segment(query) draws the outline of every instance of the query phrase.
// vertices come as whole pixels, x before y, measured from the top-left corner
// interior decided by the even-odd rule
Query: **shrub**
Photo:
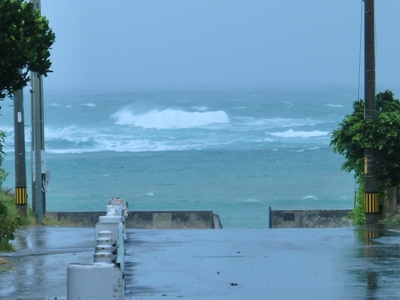
[[[14,240],[15,236],[14,234],[16,230],[20,225],[20,218],[15,212],[11,212],[8,207],[4,199],[0,199],[0,250],[9,252],[13,250],[13,248],[9,241]]]

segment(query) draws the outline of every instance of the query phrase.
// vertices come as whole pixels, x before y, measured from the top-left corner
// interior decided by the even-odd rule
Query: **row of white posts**
[[[67,273],[67,300],[90,299],[103,300],[120,300],[124,299],[124,261],[125,251],[124,242],[126,239],[126,235],[124,231],[125,225],[125,221],[129,211],[128,204],[120,198],[110,198],[107,207],[107,215],[99,217],[99,221],[95,227],[95,252],[93,255],[93,263],[89,264],[73,263],[68,266]]]

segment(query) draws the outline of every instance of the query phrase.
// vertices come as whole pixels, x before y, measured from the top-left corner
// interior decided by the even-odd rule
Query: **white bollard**
[[[125,249],[124,244],[126,237],[124,230],[124,223],[129,211],[127,203],[120,198],[110,198],[107,208],[107,215],[99,217],[99,221],[95,227],[95,252],[93,255],[93,264],[69,264],[67,271],[67,300],[89,299],[106,300],[110,299],[117,300],[123,300],[124,296],[124,282],[123,278]]]
[[[111,300],[109,299],[118,300],[124,300],[124,292],[123,275],[121,269],[114,264],[104,263],[96,263],[94,264],[69,264],[67,271],[67,300]]]

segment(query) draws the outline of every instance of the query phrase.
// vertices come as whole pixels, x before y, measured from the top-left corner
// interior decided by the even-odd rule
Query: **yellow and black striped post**
[[[365,213],[379,214],[379,200],[378,193],[365,193]]]
[[[25,204],[26,206],[27,202],[27,191],[25,187],[21,188],[16,188],[15,191],[15,204],[20,205]]]
[[[379,200],[378,193],[365,192],[365,218],[366,224],[375,224],[378,222],[379,218]]]
[[[16,207],[19,212],[21,216],[25,217],[27,216],[28,208],[28,202],[27,191],[26,187],[21,187],[23,188],[15,188],[15,203]]]

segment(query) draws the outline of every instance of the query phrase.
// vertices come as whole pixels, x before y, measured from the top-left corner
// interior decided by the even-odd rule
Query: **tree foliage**
[[[394,95],[391,91],[387,90],[378,94],[375,100],[376,108],[376,118],[375,122],[369,122],[364,120],[364,100],[355,101],[353,105],[353,114],[345,116],[344,120],[339,125],[339,127],[332,132],[331,145],[335,153],[339,153],[345,157],[345,161],[342,166],[342,170],[349,172],[354,171],[359,182],[363,174],[363,168],[364,148],[373,148],[376,152],[376,173],[378,177],[378,181],[385,186],[397,186],[400,182],[400,100],[394,99]]]
[[[0,98],[7,96],[12,97],[14,91],[21,89],[26,86],[29,80],[29,71],[36,72],[40,75],[46,76],[51,70],[50,53],[49,51],[55,39],[55,35],[50,28],[48,20],[43,16],[41,16],[39,11],[34,8],[32,3],[28,3],[23,0],[0,0]]]

